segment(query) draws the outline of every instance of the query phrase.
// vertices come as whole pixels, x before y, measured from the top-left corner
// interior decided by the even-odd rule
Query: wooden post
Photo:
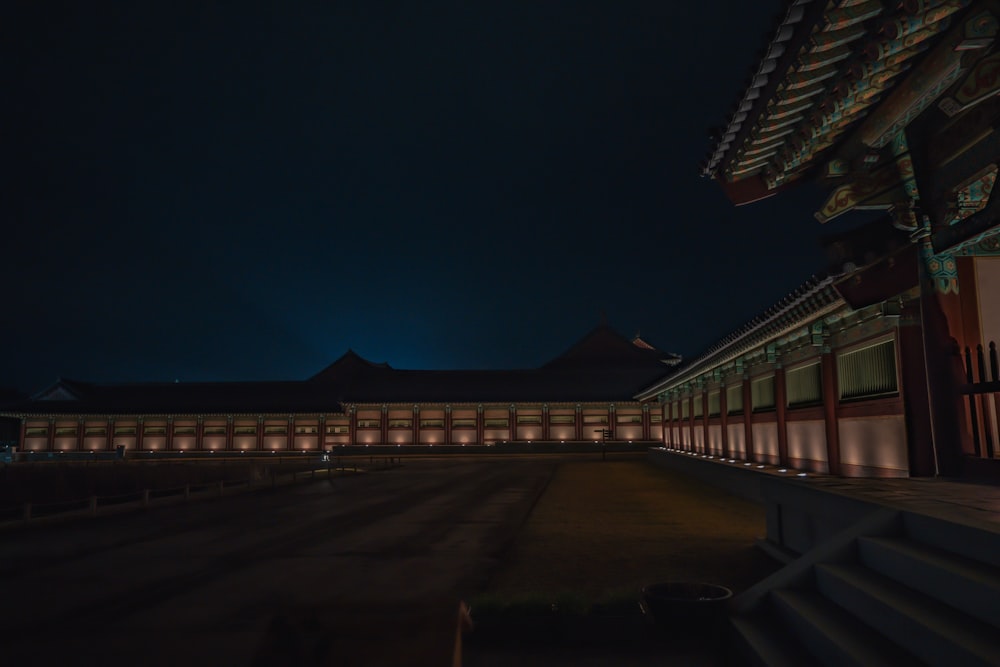
[[[787,409],[787,393],[785,383],[785,372],[784,367],[775,368],[774,383],[775,405],[778,447],[779,465],[785,468],[788,464],[787,439],[786,417]]]
[[[743,407],[743,416],[746,456],[746,461],[756,461],[753,439],[752,418],[752,396],[751,383],[748,376],[744,375],[742,379]]]
[[[834,354],[830,351],[826,351],[821,356],[822,393],[825,423],[827,458],[829,475],[841,475],[839,437],[839,427],[837,410],[838,400],[836,366]]]

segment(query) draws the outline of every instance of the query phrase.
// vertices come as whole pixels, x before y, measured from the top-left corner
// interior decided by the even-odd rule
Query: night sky
[[[3,323],[0,335],[0,385],[33,392],[61,377],[95,381],[305,379],[351,348],[366,358],[401,368],[531,368],[560,353],[606,317],[614,328],[685,356],[695,355],[825,267],[819,237],[830,231],[812,220],[820,193],[806,187],[748,207],[734,208],[697,167],[709,149],[708,129],[724,123],[772,30],[783,0],[763,2],[433,2],[220,3],[200,2],[15,3],[0,11],[13,81],[6,97],[9,195],[3,197]]]

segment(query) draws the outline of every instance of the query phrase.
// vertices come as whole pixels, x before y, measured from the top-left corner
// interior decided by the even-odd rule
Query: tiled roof
[[[350,351],[309,379],[302,381],[253,382],[97,384],[63,379],[27,400],[3,408],[5,414],[198,414],[340,412],[344,403],[532,402],[630,401],[635,392],[663,375],[667,370],[661,359],[674,359],[676,355],[665,355],[653,349],[635,346],[608,327],[602,325],[588,334],[566,352],[541,368],[528,370],[400,370],[383,363],[373,363]]]
[[[907,77],[906,73],[920,64],[924,52],[938,44],[951,26],[968,11],[973,0],[904,0],[895,4],[870,0],[841,0],[837,2],[791,0],[759,64],[723,129],[719,131],[701,170],[703,175],[717,179],[735,203],[744,203],[773,194],[817,167],[835,146],[848,142],[876,148],[886,145],[898,131],[894,117],[871,119],[871,115]]]
[[[341,409],[339,397],[324,387],[295,381],[147,383],[101,384],[65,379],[60,379],[28,400],[6,406],[3,410],[7,414],[23,413],[42,414],[200,414],[314,412],[336,412]]]
[[[660,381],[638,392],[636,396],[644,400],[652,397],[664,389],[694,377],[715,367],[748,352],[794,328],[803,326],[804,322],[843,306],[844,302],[834,287],[835,278],[831,276],[821,277],[814,276],[774,305],[713,345],[705,352],[682,366]]]

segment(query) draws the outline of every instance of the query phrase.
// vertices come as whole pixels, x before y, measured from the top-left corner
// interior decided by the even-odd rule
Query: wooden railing
[[[990,342],[987,353],[982,345],[977,345],[974,360],[971,348],[965,347],[966,384],[961,387],[961,393],[967,395],[975,455],[979,457],[991,459],[995,458],[1000,442],[1000,377],[996,342]]]

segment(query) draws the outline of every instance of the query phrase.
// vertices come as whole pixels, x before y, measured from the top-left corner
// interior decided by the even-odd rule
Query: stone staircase
[[[995,527],[961,524],[885,508],[804,555],[734,600],[731,628],[734,635],[734,664],[806,666],[811,665],[1000,665],[1000,534]]]

